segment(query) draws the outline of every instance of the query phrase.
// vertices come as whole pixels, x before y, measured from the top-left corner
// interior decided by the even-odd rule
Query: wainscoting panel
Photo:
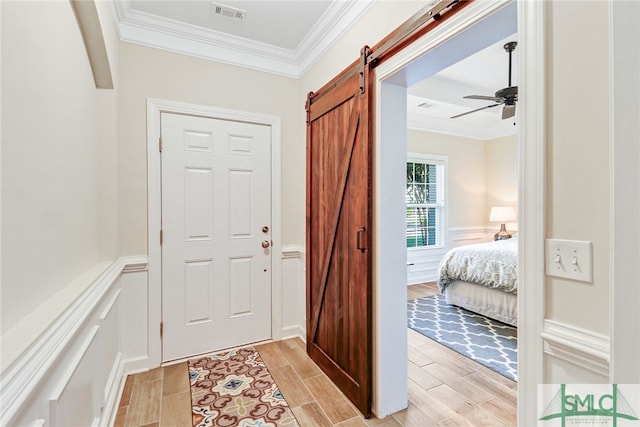
[[[100,345],[96,338],[100,329],[99,325],[93,325],[77,349],[73,349],[61,362],[67,361],[64,374],[59,378],[49,401],[50,413],[49,418],[51,426],[91,426],[100,414],[96,413],[98,400],[97,395],[99,391],[98,382],[98,374],[102,367],[99,364],[99,349]]]
[[[457,228],[450,228],[446,237],[444,247],[428,249],[409,249],[407,255],[407,285],[417,284],[427,282],[436,281],[438,276],[438,269],[440,261],[447,251],[453,248],[470,244],[487,242],[491,240],[490,234],[484,226],[479,227]]]
[[[449,228],[448,243],[447,245],[448,249],[471,244],[488,242],[492,240],[493,234],[497,231],[499,227],[495,229],[483,226],[476,226],[478,227],[456,228]]]
[[[412,249],[407,251],[407,284],[410,285],[433,281],[437,280],[439,262],[446,252],[447,248],[440,248],[436,249]]]
[[[112,295],[108,299],[104,308],[98,318],[97,324],[99,328],[98,333],[98,342],[100,346],[99,354],[102,370],[98,379],[98,384],[105,384],[98,396],[98,407],[102,408],[106,405],[108,396],[117,391],[111,391],[115,382],[117,388],[118,379],[116,377],[119,363],[121,359],[121,354],[119,346],[119,322],[121,299],[121,290],[120,286],[116,286],[113,290]]]
[[[282,305],[282,339],[295,337],[299,337],[304,340],[306,336],[305,316],[306,310],[306,285],[304,248],[296,246],[285,246],[282,251]]]
[[[148,324],[149,315],[148,310],[148,297],[147,270],[125,270],[121,278],[122,301],[119,329],[127,333],[121,334],[123,361],[125,365],[124,369],[126,373],[138,372],[149,368],[148,328],[153,326]],[[155,325],[158,329],[158,335],[160,334],[159,325]]]
[[[112,425],[119,396],[124,384],[125,373],[148,369],[147,340],[147,286],[146,257],[126,257],[105,266],[88,285],[66,302],[66,308],[2,371],[0,393],[0,426],[107,426]]]
[[[148,330],[160,325],[148,325],[148,274],[146,257],[126,257],[106,265],[97,271],[94,279],[77,295],[67,301],[66,309],[23,351],[2,371],[0,393],[0,426],[109,426],[113,424],[126,375],[150,369]],[[282,338],[297,337],[305,338],[305,250],[297,245],[283,248],[281,259],[282,267]]]

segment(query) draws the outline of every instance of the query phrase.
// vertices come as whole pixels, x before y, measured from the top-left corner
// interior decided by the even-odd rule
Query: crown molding
[[[418,114],[408,113],[407,124],[409,129],[432,132],[484,141],[490,140],[517,134],[517,129],[513,126],[503,126],[501,125],[489,127],[483,127],[468,125],[461,122],[452,123],[449,119],[420,115]]]
[[[378,0],[363,1],[355,0],[348,0],[346,1],[333,1],[329,7],[314,26],[300,43],[296,49],[296,57],[298,58],[301,70],[298,77],[306,71],[346,33]]]
[[[115,25],[121,40],[128,42],[251,69],[289,77],[298,78],[323,54],[361,17],[371,8],[375,1],[364,2],[356,0],[334,1],[301,42],[295,50],[291,50],[197,26],[150,14],[132,9],[130,0],[121,1],[113,0],[112,5]]]

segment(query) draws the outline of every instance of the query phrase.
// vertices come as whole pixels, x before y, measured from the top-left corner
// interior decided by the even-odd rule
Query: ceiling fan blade
[[[467,95],[469,96],[465,96],[462,98],[469,99],[484,100],[502,103],[504,102],[503,98],[496,97],[492,96],[472,95]]]
[[[503,109],[502,115],[502,119],[507,119],[513,117],[515,114],[516,109],[516,105],[514,104],[512,105],[505,105]]]
[[[495,107],[500,105],[502,104],[494,104],[492,105],[491,105],[483,107],[476,109],[460,114],[450,117],[452,119],[467,115],[475,112],[490,108]]]

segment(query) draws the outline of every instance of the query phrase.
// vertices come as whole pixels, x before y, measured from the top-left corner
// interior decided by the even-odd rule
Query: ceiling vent
[[[417,107],[425,109],[432,108],[436,107],[438,105],[425,102],[423,102],[419,104],[418,103]]]
[[[228,6],[213,2],[212,1],[211,6],[213,13],[219,15],[236,20],[242,21],[245,17],[247,11],[241,9]]]

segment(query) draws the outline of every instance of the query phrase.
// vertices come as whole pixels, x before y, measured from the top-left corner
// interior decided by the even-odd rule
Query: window
[[[406,171],[406,197],[407,219],[406,236],[407,248],[439,247],[443,245],[443,228],[445,211],[444,178],[446,158],[442,157],[409,154]]]

